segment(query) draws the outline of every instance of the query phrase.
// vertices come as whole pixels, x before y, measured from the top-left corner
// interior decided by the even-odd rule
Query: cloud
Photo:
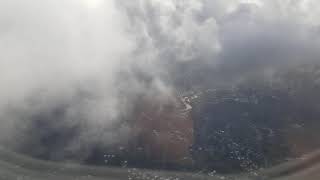
[[[66,130],[70,127],[81,126],[80,137],[90,133],[93,141],[103,140],[99,136],[106,136],[98,127],[105,127],[109,126],[118,120],[121,113],[126,107],[120,103],[118,89],[115,85],[118,71],[125,67],[126,61],[130,61],[130,55],[135,47],[135,43],[130,39],[130,35],[125,30],[127,25],[125,16],[115,8],[113,1],[102,2],[95,9],[83,1],[35,1],[31,3],[18,0],[12,1],[1,1],[0,44],[1,53],[0,58],[0,80],[1,86],[0,95],[1,135],[1,140],[15,142],[11,137],[16,137],[22,141],[35,138],[27,135],[28,129],[33,127],[37,119],[52,125],[56,125],[56,129]],[[58,115],[56,111],[64,107],[62,115]],[[84,140],[84,144],[89,142]]]
[[[127,118],[138,95],[153,91],[161,96],[165,96],[176,91],[193,89],[193,86],[209,87],[232,82],[237,79],[268,71],[280,66],[319,61],[319,3],[315,0],[198,0],[133,0],[129,1],[73,0],[37,0],[30,2],[19,0],[0,0],[0,123],[0,142],[6,142],[13,137],[35,143],[34,136],[27,137],[26,134],[37,119],[48,123],[54,131],[64,129],[69,130],[75,127],[79,129],[69,143],[62,146],[79,150],[83,144],[94,142],[113,143],[114,135],[126,138],[130,133],[130,127],[122,127],[116,130],[109,130],[113,125]],[[63,111],[62,116],[58,114],[62,106]],[[19,146],[20,140],[13,145]]]
[[[248,73],[266,71],[283,65],[312,62],[317,61],[319,44],[317,18],[318,10],[317,1],[283,1],[275,0],[269,1],[255,0],[209,1],[205,0],[199,1],[188,0],[184,1],[177,1],[138,0],[129,2],[123,1],[117,2],[121,10],[127,13],[132,27],[131,31],[136,37],[139,52],[147,59],[154,59],[153,63],[161,67],[159,71],[166,71],[162,74],[170,72],[167,79],[171,79],[182,74],[186,74],[193,77],[200,73],[213,75],[223,79],[221,80],[237,78]],[[190,64],[184,71],[192,72],[182,72],[178,70],[182,64]],[[208,73],[202,73],[205,68]]]

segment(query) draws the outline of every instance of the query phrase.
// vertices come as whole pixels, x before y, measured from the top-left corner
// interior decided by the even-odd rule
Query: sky
[[[223,82],[231,83],[235,79],[249,76],[256,73],[268,73],[277,67],[319,61],[320,31],[320,2],[316,0],[129,0],[35,0],[31,1],[15,0],[0,0],[0,143],[9,144],[14,148],[26,142],[38,143],[37,134],[30,133],[35,121],[44,121],[52,129],[58,131],[65,128],[80,127],[80,133],[62,146],[67,150],[87,153],[83,148],[93,143],[101,143],[112,144],[116,141],[130,137],[130,127],[110,128],[132,110],[133,102],[139,94],[153,93],[160,97],[167,97],[181,90],[175,85],[185,78],[192,78],[203,74],[207,77],[215,76],[197,83],[214,85]],[[62,116],[57,115],[62,108]]]

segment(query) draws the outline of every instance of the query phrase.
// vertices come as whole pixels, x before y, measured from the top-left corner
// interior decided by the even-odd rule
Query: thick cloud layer
[[[32,135],[30,127],[42,128],[47,125],[34,125],[34,121],[44,122],[57,132],[64,128],[70,129],[80,127],[81,131],[75,134],[70,142],[60,145],[75,153],[93,143],[113,144],[117,140],[126,139],[130,133],[130,127],[122,126],[116,129],[112,128],[130,113],[133,103],[138,95],[152,92],[162,97],[183,90],[190,90],[195,86],[209,87],[224,84],[229,84],[237,80],[258,74],[268,74],[275,68],[298,63],[317,62],[320,55],[319,22],[320,9],[319,2],[315,0],[196,0],[133,0],[129,1],[75,0],[37,0],[30,2],[19,0],[0,0],[0,117],[1,125],[0,130],[1,142],[19,147],[21,143],[36,142],[38,134]]]
[[[255,72],[268,74],[275,68],[283,65],[305,63],[318,61],[318,52],[319,44],[317,15],[319,11],[316,1],[279,1],[275,0],[269,1],[251,0],[235,1],[208,1],[204,0],[200,1],[189,0],[183,1],[136,0],[128,2],[124,1],[117,2],[121,10],[128,14],[132,26],[131,31],[137,38],[139,52],[151,59],[156,59],[156,64],[162,66],[161,71],[170,72],[168,79],[176,78],[179,84],[185,79],[194,85],[200,79],[205,79],[209,76],[214,76],[215,80],[214,85],[220,82],[231,81],[248,76],[252,76]]]
[[[17,0],[18,1],[1,1],[1,39],[0,43],[1,49],[0,61],[1,75],[0,80],[2,87],[0,91],[1,127],[1,140],[19,144],[37,138],[24,131],[33,126],[38,116],[45,125],[47,120],[56,130],[79,126],[83,129],[78,138],[69,145],[77,149],[78,144],[72,144],[79,141],[85,144],[102,140],[112,143],[116,134],[102,130],[118,120],[120,115],[127,107],[120,102],[118,87],[115,87],[116,74],[131,61],[130,57],[135,45],[130,36],[126,31],[127,24],[125,16],[116,9],[112,1],[102,2],[97,6],[88,1],[35,1],[31,3]],[[59,116],[57,112],[61,108],[64,114]]]

